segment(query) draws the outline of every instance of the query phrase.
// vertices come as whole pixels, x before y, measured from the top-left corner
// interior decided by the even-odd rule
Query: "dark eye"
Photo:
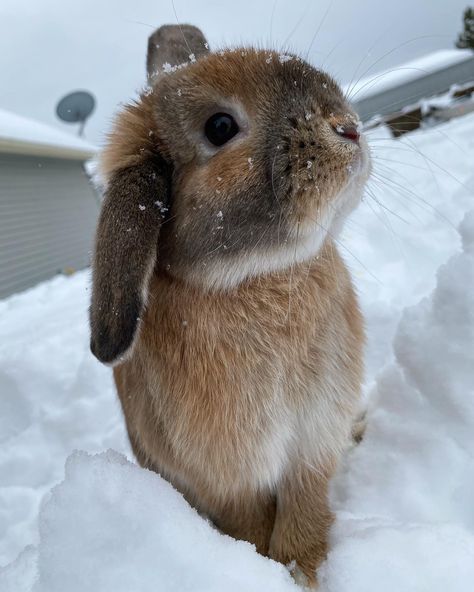
[[[207,139],[215,146],[221,146],[227,142],[238,133],[239,128],[235,120],[231,115],[224,113],[216,113],[207,120],[204,131]]]

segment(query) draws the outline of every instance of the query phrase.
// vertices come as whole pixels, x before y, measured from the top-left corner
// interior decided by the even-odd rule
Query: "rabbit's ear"
[[[109,180],[98,225],[93,263],[93,286],[90,313],[91,335],[91,351],[102,362],[113,363],[121,359],[132,346],[146,301],[149,281],[156,261],[157,243],[161,225],[168,204],[170,189],[170,167],[157,155],[146,160],[113,173]]]
[[[173,67],[196,60],[209,52],[209,46],[202,32],[195,26],[183,24],[184,25],[165,25],[156,30],[148,39],[147,64],[147,69],[148,81],[151,83],[162,73],[166,71],[167,65]]]

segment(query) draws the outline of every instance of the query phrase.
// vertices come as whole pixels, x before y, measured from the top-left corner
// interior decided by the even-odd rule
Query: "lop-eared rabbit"
[[[149,88],[119,113],[100,162],[106,190],[96,237],[91,312],[91,350],[99,360],[112,365],[132,447],[140,464],[163,475],[225,534],[254,543],[258,552],[292,566],[296,579],[316,588],[316,570],[326,556],[332,515],[328,503],[328,482],[349,442],[358,408],[362,376],[363,322],[349,273],[336,247],[337,236],[346,217],[360,201],[370,166],[367,144],[359,132],[357,118],[334,80],[296,56],[246,47],[210,53],[202,33],[192,26],[165,26],[150,38],[148,61]]]

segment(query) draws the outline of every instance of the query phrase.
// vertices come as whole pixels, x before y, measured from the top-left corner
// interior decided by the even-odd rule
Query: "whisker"
[[[350,255],[375,281],[381,285],[383,285],[383,282],[373,274],[351,250],[347,247],[325,227],[319,221],[308,215],[307,218],[319,226],[333,241]]]
[[[309,54],[318,35],[327,18],[328,15],[333,5],[335,0],[332,0],[332,1],[328,6],[312,38],[305,57],[306,61],[308,61]]]
[[[270,42],[272,45],[273,29],[273,22],[276,8],[278,1],[279,0],[275,0],[273,4],[270,20]]]
[[[135,20],[128,19],[124,19],[125,21],[133,24],[137,24],[148,27],[152,29],[153,29],[156,27],[152,25],[151,24]]]
[[[187,41],[187,40],[181,25],[179,21],[175,6],[174,0],[171,0],[172,7],[176,20],[176,22],[180,30],[180,32],[187,47],[190,57],[193,53],[193,52]]]
[[[426,171],[432,173],[432,169],[431,168],[427,168],[417,164],[409,163],[405,161],[388,158],[386,158],[376,155],[372,155],[372,160],[374,161],[378,161],[391,163],[398,164],[419,170],[424,171]]]
[[[380,173],[376,173],[374,172],[372,177],[376,178],[378,177],[384,188],[388,182],[392,185],[397,188],[400,193],[395,193],[398,195],[402,195],[404,193],[415,198],[415,200],[419,200],[434,212],[435,212],[438,217],[448,224],[451,228],[455,228],[455,225],[440,211],[426,200],[416,193],[410,190],[404,186],[390,178]],[[403,196],[408,199],[407,195]],[[420,204],[417,205],[421,208]]]
[[[414,213],[410,206],[412,205],[410,198],[404,195],[397,193],[397,197],[402,197],[407,203],[403,206],[408,212],[416,221],[417,223],[422,224],[422,220],[418,215]],[[368,189],[372,185],[387,192],[386,182],[373,175],[372,176],[367,187]],[[416,203],[417,206],[424,211],[429,211],[421,204]],[[394,192],[395,190],[392,188],[388,188],[388,191]]]
[[[471,188],[466,185],[455,176],[448,170],[433,160],[416,147],[408,138],[405,138],[405,141],[411,143],[411,148],[421,156],[424,160],[429,162],[433,164],[437,168],[447,175],[452,179],[457,182],[459,186],[471,192]],[[401,143],[404,143],[404,140],[401,140]]]
[[[300,25],[306,17],[308,10],[309,5],[310,7],[311,1],[309,0],[307,3],[303,13],[298,20],[293,28],[290,33],[285,40],[282,45],[283,47],[287,47],[289,41],[299,27]]]
[[[380,40],[380,39],[384,38],[388,31],[390,31],[391,27],[387,27],[376,39],[373,43],[369,48],[358,64],[354,72],[348,85],[347,84],[347,89],[343,96],[347,99],[352,88],[352,84],[356,85],[361,79],[360,76],[355,83],[354,79],[359,69],[365,60],[370,54],[373,49]]]
[[[374,76],[374,77],[367,81],[352,94],[345,97],[352,102],[358,94],[370,85],[375,86],[378,80],[386,76],[395,72],[402,71],[415,71],[420,72],[424,74],[428,74],[429,72],[422,68],[415,67],[411,67],[399,66],[386,71]]]
[[[446,35],[424,35],[422,36],[414,37],[398,45],[382,55],[374,62],[362,73],[358,80],[355,84],[352,89],[348,90],[348,93],[346,94],[346,98],[350,98],[350,93],[356,85],[370,70],[384,59],[402,47],[409,44],[423,39],[443,38],[450,37]]]
[[[410,222],[384,204],[376,197],[374,192],[372,191],[370,187],[367,186],[366,189],[367,195],[376,202],[378,206],[382,208],[398,219],[404,223],[410,226]]]

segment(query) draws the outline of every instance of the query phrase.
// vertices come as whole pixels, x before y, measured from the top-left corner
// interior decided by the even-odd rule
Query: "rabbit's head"
[[[209,53],[183,66],[165,65],[149,90],[119,116],[103,158],[103,169],[108,188],[98,229],[94,270],[94,291],[91,310],[93,351],[102,361],[114,361],[131,347],[146,297],[150,276],[155,268],[180,281],[194,283],[206,289],[231,290],[251,277],[282,270],[316,255],[326,238],[334,235],[347,214],[358,203],[369,171],[369,157],[365,139],[359,135],[357,118],[334,80],[296,56],[248,48]]]

